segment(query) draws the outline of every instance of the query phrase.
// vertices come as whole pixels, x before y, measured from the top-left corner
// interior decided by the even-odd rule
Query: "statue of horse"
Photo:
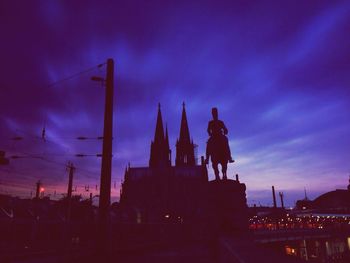
[[[222,172],[223,177],[223,181],[227,179],[227,165],[229,161],[230,157],[228,152],[226,148],[227,140],[224,134],[221,136],[211,137],[208,141],[208,151],[209,155],[211,158],[212,166],[214,170],[215,178],[215,180],[220,180],[219,172],[219,168],[218,166],[220,163]]]

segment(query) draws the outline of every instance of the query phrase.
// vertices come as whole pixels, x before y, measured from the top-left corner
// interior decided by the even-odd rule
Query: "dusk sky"
[[[154,134],[158,103],[160,103],[164,122],[168,125],[170,143],[174,157],[176,140],[179,135],[182,102],[185,102],[191,137],[198,146],[198,158],[205,153],[207,123],[211,118],[211,108],[215,106],[219,108],[219,118],[226,123],[232,155],[236,162],[229,165],[229,178],[238,173],[247,187],[248,204],[272,205],[271,186],[284,193],[287,206],[293,206],[295,201],[304,197],[304,186],[312,200],[322,193],[347,187],[350,165],[350,1],[38,1],[2,1],[0,2],[1,56],[0,101],[0,150],[5,150],[7,156],[18,155],[26,158],[10,159],[10,165],[0,167],[0,192],[28,197],[38,179],[42,180],[46,194],[66,192],[68,177],[65,165],[70,160],[77,167],[74,182],[78,192],[88,196],[83,187],[88,184],[94,192],[99,180],[101,158],[93,157],[75,158],[76,153],[91,154],[101,153],[102,142],[95,139],[80,141],[74,138],[80,136],[95,137],[102,136],[103,125],[104,89],[99,83],[89,80],[93,76],[105,76],[107,66],[97,67],[111,57],[115,62],[115,102],[112,189],[113,200],[117,200],[125,168],[130,161],[131,167],[148,166],[150,147]],[[46,126],[46,141],[41,139],[41,131]],[[210,166],[210,180],[214,177]],[[12,140],[19,135],[23,140]]]

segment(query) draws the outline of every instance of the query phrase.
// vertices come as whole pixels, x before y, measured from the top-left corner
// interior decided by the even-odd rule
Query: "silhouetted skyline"
[[[186,103],[187,118],[191,136],[198,147],[198,157],[205,154],[206,130],[212,107],[217,107],[229,131],[230,146],[235,164],[229,164],[228,173],[230,179],[237,173],[247,186],[248,203],[272,204],[271,186],[284,193],[286,206],[294,205],[294,201],[303,198],[305,186],[311,199],[336,188],[346,188],[349,171],[350,147],[350,107],[349,76],[348,72],[350,57],[350,4],[344,1],[335,3],[314,1],[296,5],[294,1],[262,3],[228,1],[220,4],[208,1],[197,4],[187,2],[166,4],[161,1],[78,1],[70,2],[36,1],[1,1],[1,27],[4,37],[1,47],[0,113],[0,150],[5,150],[7,155],[17,155],[27,158],[11,159],[9,166],[0,166],[0,191],[29,195],[30,191],[34,191],[37,180],[41,179],[48,193],[65,192],[68,179],[65,164],[71,160],[76,168],[74,183],[82,193],[86,184],[93,190],[99,182],[101,159],[95,156],[80,158],[73,156],[79,153],[93,155],[101,153],[102,143],[98,139],[76,140],[78,136],[95,137],[102,136],[104,91],[100,84],[89,80],[93,76],[105,76],[105,65],[97,67],[111,57],[115,59],[115,96],[114,153],[112,179],[112,196],[118,196],[120,181],[129,162],[135,166],[147,166],[155,125],[157,105],[161,103],[164,124],[168,127],[170,148],[175,152],[175,145],[180,129],[182,102]],[[46,142],[41,138],[44,126]],[[211,168],[209,178],[215,179]],[[22,140],[11,140],[20,135]],[[65,78],[81,73],[71,79]]]

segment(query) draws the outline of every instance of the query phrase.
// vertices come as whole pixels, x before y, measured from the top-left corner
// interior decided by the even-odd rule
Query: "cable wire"
[[[99,64],[82,71],[79,72],[64,78],[63,78],[48,85],[48,87],[52,87],[63,82],[74,78],[78,76],[91,71],[97,68],[101,68],[102,66],[106,64],[107,63],[101,63],[103,64]]]

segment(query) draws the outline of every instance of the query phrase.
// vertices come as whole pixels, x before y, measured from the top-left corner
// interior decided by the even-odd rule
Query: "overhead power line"
[[[93,70],[97,68],[101,68],[102,66],[106,64],[107,63],[101,63],[103,64],[99,64],[82,71],[79,72],[71,75],[67,77],[63,78],[48,85],[48,87],[51,87],[59,84],[63,82],[74,78],[80,75],[84,74]]]
[[[55,137],[55,139],[59,139],[62,140],[62,139],[67,140],[103,140],[103,136],[93,137],[81,136],[77,136],[79,137]],[[17,141],[28,140],[28,137],[18,136],[12,136],[14,137],[10,137],[9,140]],[[44,142],[50,142],[54,143],[54,141],[49,140],[49,141],[46,139],[47,137],[46,135],[45,140],[41,137],[33,135],[30,135],[31,139],[39,140],[43,140]]]

